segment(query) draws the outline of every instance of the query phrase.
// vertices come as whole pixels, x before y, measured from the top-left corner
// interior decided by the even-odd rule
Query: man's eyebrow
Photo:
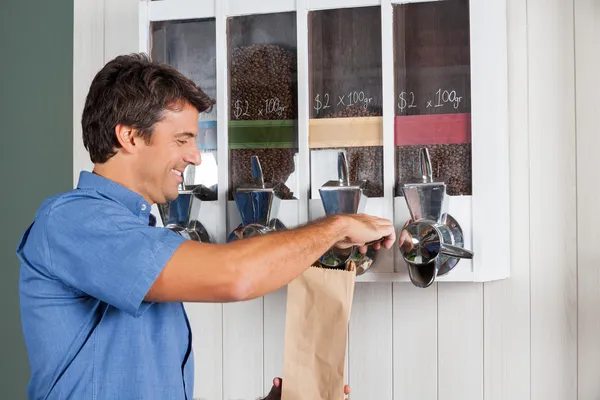
[[[191,132],[180,132],[175,134],[175,137],[179,138],[180,137],[196,137],[196,134]]]

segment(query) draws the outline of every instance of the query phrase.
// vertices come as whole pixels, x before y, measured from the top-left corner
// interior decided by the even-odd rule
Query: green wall
[[[58,1],[0,0],[0,214],[3,218],[0,236],[0,359],[0,399],[24,399],[29,375],[28,361],[20,324],[18,289],[19,264],[14,252],[22,233],[32,219],[42,200],[52,194],[70,189],[72,185],[72,129],[73,1]]]

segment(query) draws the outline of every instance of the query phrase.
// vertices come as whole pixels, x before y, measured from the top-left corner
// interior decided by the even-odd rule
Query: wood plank
[[[529,239],[530,231],[529,164],[528,105],[527,85],[528,81],[527,63],[528,51],[526,38],[527,24],[526,3],[519,0],[508,0],[508,44],[509,94],[510,174],[511,228],[510,239],[511,271],[509,279],[484,284],[484,398],[488,400],[527,399],[530,395],[530,303],[529,298],[530,276],[530,262]]]
[[[438,305],[437,301],[439,284],[435,283],[427,289],[418,288],[411,283],[393,283],[393,385],[394,391],[393,396],[394,400],[418,399],[423,400],[438,400],[438,387]]]
[[[291,12],[296,10],[296,0],[263,0],[254,2],[245,0],[227,0],[227,16],[251,15],[272,13]]]
[[[360,283],[356,284],[350,320],[348,350],[349,372],[348,381],[352,388],[352,399],[367,399],[392,400],[393,363],[392,328],[393,323],[392,304],[392,283]]]
[[[480,281],[506,278],[510,271],[510,258],[508,252],[497,250],[510,248],[510,171],[508,115],[507,29],[505,0],[469,0],[471,33],[470,31],[471,76],[472,144],[471,148],[473,208],[471,221],[473,234],[474,262],[481,266],[474,269],[475,280]],[[493,214],[495,222],[491,225],[488,220]]]
[[[356,7],[375,6],[379,4],[381,0],[306,0],[308,9],[311,10],[329,9],[350,8]]]
[[[224,304],[223,319],[223,399],[254,399],[263,396],[264,390],[263,385],[264,381],[263,376],[263,297],[249,301]]]
[[[74,19],[73,96],[73,186],[77,186],[80,170],[91,170],[93,166],[83,145],[82,137],[81,118],[84,105],[91,81],[97,72],[104,65],[104,0],[74,0]]]
[[[167,1],[152,1],[148,2],[148,16],[150,21],[159,21],[208,18],[215,16],[215,4],[214,0],[171,0]]]
[[[222,399],[222,382],[223,346],[222,339],[223,305],[219,304],[201,303],[186,303],[185,306],[193,336],[192,342],[194,354],[194,398],[205,399]]]
[[[278,377],[282,377],[283,371],[283,361],[285,334],[285,324],[287,293],[287,286],[265,296],[264,297],[264,330],[264,395],[268,394],[271,387],[273,378]]]
[[[438,400],[481,400],[483,396],[483,284],[473,283],[438,283]],[[424,379],[420,384],[426,384]]]
[[[304,225],[308,220],[308,201],[310,194],[309,145],[308,147],[309,133],[308,120],[310,115],[309,102],[310,93],[309,80],[309,57],[297,57],[298,103],[298,156],[297,160],[298,174],[298,194],[299,204],[298,213],[299,223]],[[297,11],[296,13],[297,45],[297,54],[310,54],[308,36],[308,19],[305,0],[296,0]]]
[[[105,42],[104,51],[105,63],[119,55],[133,53],[139,51],[139,26],[138,22],[139,16],[139,0],[105,0]]]
[[[600,195],[600,159],[597,152],[600,147],[600,138],[597,120],[600,113],[600,101],[598,94],[600,83],[598,68],[600,61],[600,3],[596,0],[575,0],[575,32],[577,131],[577,205],[578,313],[578,400],[597,399],[600,393],[600,307],[600,249],[599,245],[600,235],[597,228],[600,222],[600,213],[598,213],[598,199]]]
[[[382,127],[383,117],[359,117],[357,118],[337,118],[315,119],[309,120],[309,148],[326,148],[372,146],[383,146]]]
[[[528,33],[530,56],[528,63],[529,79],[530,191],[530,224],[532,228],[530,238],[531,270],[531,400],[548,400],[577,399],[577,248],[574,242],[577,230],[576,211],[576,159],[574,93],[574,51],[573,0],[528,0],[527,5]]]

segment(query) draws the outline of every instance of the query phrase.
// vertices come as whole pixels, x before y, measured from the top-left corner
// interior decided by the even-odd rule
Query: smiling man
[[[168,66],[152,62],[144,55],[117,56],[94,77],[82,115],[83,141],[95,166],[92,172],[82,172],[76,189],[49,198],[41,206],[18,246],[17,253],[21,261],[20,292],[22,323],[31,370],[28,398],[33,399],[193,399],[193,356],[190,326],[182,302],[228,302],[249,300],[277,290],[297,277],[331,246],[360,246],[363,253],[365,243],[384,237],[383,246],[390,248],[395,238],[391,221],[364,215],[330,217],[298,228],[225,244],[208,244],[186,240],[169,229],[156,227],[150,205],[176,199],[184,168],[201,162],[195,139],[199,114],[210,109],[213,103],[193,82]],[[278,398],[281,381],[276,379],[269,399]]]

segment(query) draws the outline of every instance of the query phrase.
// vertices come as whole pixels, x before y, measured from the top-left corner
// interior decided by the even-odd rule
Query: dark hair
[[[107,63],[94,78],[87,96],[82,116],[83,143],[93,163],[104,163],[115,154],[120,145],[115,134],[115,128],[117,124],[127,125],[136,129],[146,142],[150,144],[154,125],[163,119],[165,110],[180,110],[187,101],[200,112],[210,111],[214,103],[192,80],[186,77],[171,66],[153,61],[144,53],[119,56]]]

